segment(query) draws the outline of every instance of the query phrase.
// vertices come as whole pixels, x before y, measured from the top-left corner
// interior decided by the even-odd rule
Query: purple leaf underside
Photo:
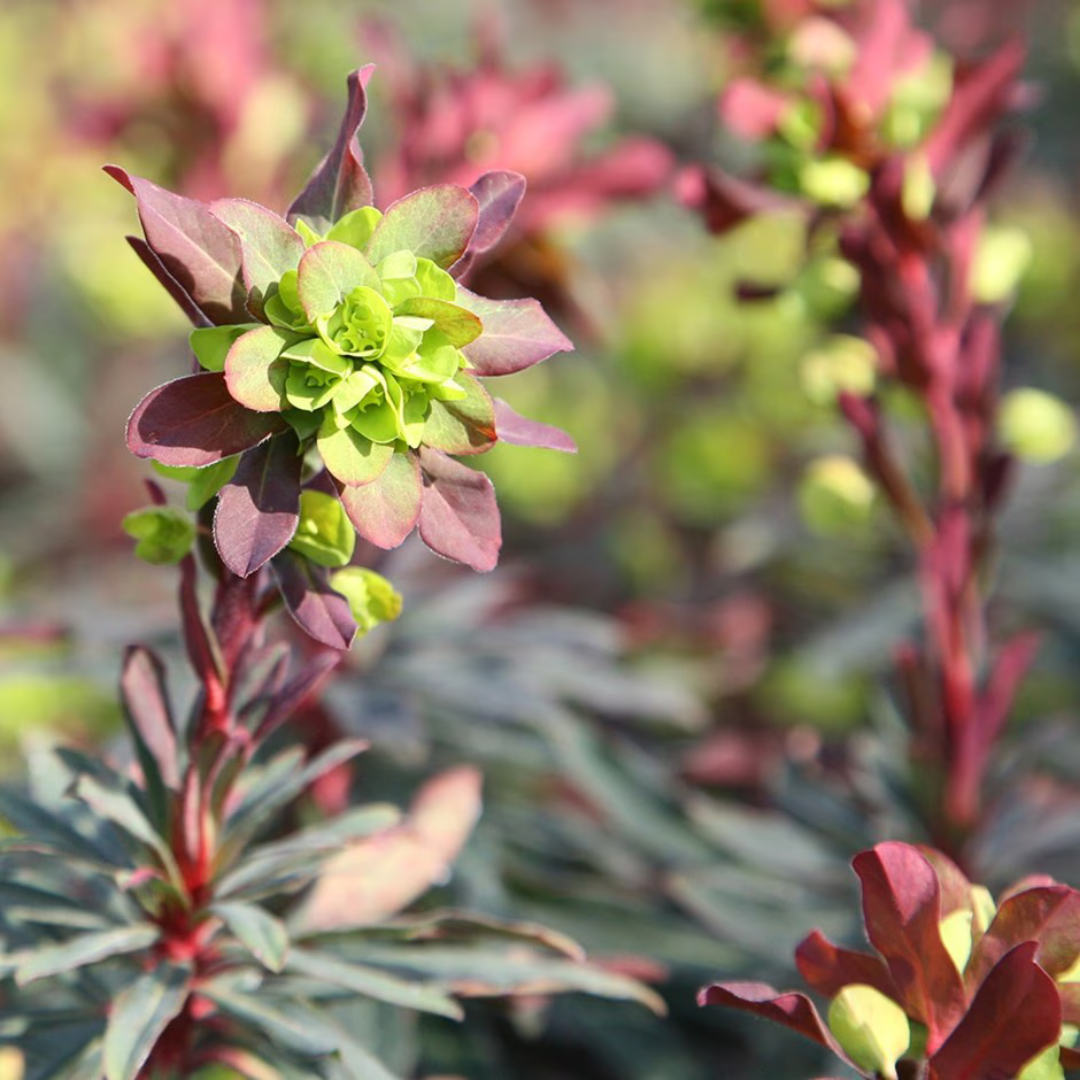
[[[492,300],[477,295],[459,286],[457,302],[481,318],[484,329],[482,336],[462,349],[472,366],[473,373],[481,377],[511,374],[529,367],[558,352],[572,350],[574,346],[545,313],[538,301],[532,299],[516,300]]]
[[[420,516],[423,488],[418,455],[412,453],[393,455],[384,471],[371,483],[360,486],[344,486],[340,494],[340,499],[351,522],[360,536],[377,547],[388,550],[398,547],[414,529]]]
[[[229,393],[223,373],[208,372],[183,377],[152,390],[135,409],[128,421],[127,434],[128,448],[138,457],[154,459],[165,465],[202,467],[250,449],[287,426],[278,414],[252,412],[235,401]]]
[[[569,435],[557,427],[523,417],[504,401],[500,399],[494,399],[496,433],[499,441],[521,446],[552,449],[568,453],[577,453],[577,445]]]
[[[104,170],[134,195],[147,244],[169,274],[213,324],[244,322],[248,317],[246,308],[247,292],[243,280],[240,239],[202,203],[170,192],[145,179],[130,176],[124,169],[109,165]]]
[[[348,75],[348,104],[333,148],[317,167],[303,189],[288,209],[287,216],[290,223],[298,217],[304,217],[317,232],[325,233],[334,222],[353,210],[373,204],[372,185],[363,163],[363,154],[359,141],[359,133],[366,111],[366,86],[374,69],[374,65],[368,65]]]
[[[484,173],[468,189],[478,202],[479,214],[476,229],[463,256],[454,266],[452,272],[455,277],[460,277],[470,269],[476,258],[492,250],[503,238],[509,229],[526,189],[526,180],[521,174],[511,171],[501,170]]]
[[[157,765],[165,785],[174,790],[179,789],[179,763],[175,723],[171,713],[166,687],[164,665],[154,653],[140,645],[127,649],[120,680],[120,684],[125,707],[132,723]]]
[[[126,236],[127,241],[136,254],[178,305],[196,328],[206,328],[214,325],[185,290],[167,270],[161,260],[143,239],[132,236]]]
[[[493,486],[487,477],[438,452],[421,450],[421,465],[424,475],[424,489],[419,524],[420,537],[433,551],[450,559],[463,563],[480,572],[490,571],[496,566],[501,545],[501,524]]]
[[[289,432],[261,445],[245,454],[232,481],[224,486],[219,495],[213,526],[215,544],[225,565],[239,577],[247,577],[280,552],[289,542],[295,533],[299,519],[302,459],[296,434]]]
[[[326,570],[287,550],[273,560],[272,566],[288,610],[299,626],[312,638],[335,649],[344,650],[349,648],[358,628],[345,598],[331,589]]]

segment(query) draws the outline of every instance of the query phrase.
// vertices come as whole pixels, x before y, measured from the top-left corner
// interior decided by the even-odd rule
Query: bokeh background
[[[478,762],[486,773],[487,813],[444,894],[496,912],[535,917],[578,936],[594,954],[661,985],[675,1018],[663,1025],[638,1007],[575,1001],[476,1011],[465,1026],[372,1018],[387,1058],[414,1075],[694,1080],[708,1076],[802,1076],[813,1066],[796,1045],[693,1008],[693,988],[723,973],[788,978],[790,947],[813,924],[840,935],[849,929],[854,891],[844,859],[882,835],[918,837],[892,782],[903,734],[886,676],[892,646],[913,626],[919,603],[901,541],[873,500],[824,515],[806,491],[809,461],[853,448],[819,382],[830,357],[860,353],[847,312],[857,282],[840,259],[805,260],[801,223],[775,216],[713,238],[676,197],[683,169],[701,161],[748,168],[750,151],[720,128],[715,99],[738,64],[736,35],[754,0],[510,0],[449,4],[431,0],[2,0],[0,29],[0,768],[18,771],[20,745],[57,736],[108,746],[119,722],[113,686],[123,645],[137,639],[168,646],[174,633],[171,572],[136,564],[119,520],[145,502],[145,465],[126,454],[123,422],[141,395],[186,366],[185,320],[124,242],[137,227],[132,199],[99,169],[108,161],[198,199],[243,195],[281,211],[332,139],[350,69],[375,62],[363,142],[380,204],[423,182],[470,180],[486,167],[518,168],[531,181],[518,232],[476,282],[481,292],[541,296],[578,348],[499,386],[515,407],[572,432],[579,456],[499,447],[485,458],[503,507],[506,542],[500,570],[476,580],[412,545],[378,563],[406,593],[407,615],[359,646],[325,723],[375,737],[377,750],[358,781],[368,793],[405,793],[443,764]],[[1008,334],[1009,382],[1080,396],[1079,12],[1058,1],[940,0],[919,12],[949,48],[974,56],[1013,32],[1031,37],[1031,149],[996,204],[1005,293],[1018,283]],[[1034,865],[1080,882],[1075,776],[1080,638],[1080,472],[1074,451],[1053,465],[1024,467],[1003,525],[996,598],[1006,620],[1042,627],[1047,637],[1014,719],[1017,736],[980,854],[992,883]]]

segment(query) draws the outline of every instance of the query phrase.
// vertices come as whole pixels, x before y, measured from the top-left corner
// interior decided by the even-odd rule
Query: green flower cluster
[[[245,407],[261,412],[281,412],[303,441],[314,435],[321,458],[332,475],[347,486],[369,483],[383,471],[395,451],[415,450],[424,442],[434,402],[460,402],[474,397],[483,412],[484,390],[465,370],[469,365],[461,349],[480,336],[483,328],[480,318],[459,304],[456,280],[432,261],[406,249],[372,253],[369,242],[383,214],[367,206],[343,216],[323,238],[301,221],[297,225],[306,247],[297,269],[285,271],[263,300],[264,323],[196,329],[191,336],[192,349],[204,369],[224,372],[230,394]]]

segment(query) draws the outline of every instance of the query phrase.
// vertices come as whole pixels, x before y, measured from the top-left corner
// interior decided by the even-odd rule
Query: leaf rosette
[[[488,248],[507,230],[524,190],[524,179],[513,173],[487,174],[470,188],[446,184],[421,189],[377,210],[358,143],[370,66],[350,76],[348,108],[336,143],[284,217],[250,201],[229,198],[206,204],[179,196],[112,166],[108,169],[135,197],[146,241],[130,238],[134,249],[195,323],[190,343],[201,370],[150,391],[127,423],[131,452],[166,466],[202,469],[235,459],[237,468],[218,493],[213,536],[222,561],[235,573],[246,577],[284,551],[297,532],[303,490],[333,491],[359,536],[386,550],[397,546],[416,528],[433,551],[482,571],[494,568],[502,537],[491,481],[453,459],[483,453],[499,440],[572,451],[573,443],[561,432],[521,417],[489,395],[479,379],[517,372],[572,346],[535,300],[489,300],[467,291],[454,277],[474,247]]]

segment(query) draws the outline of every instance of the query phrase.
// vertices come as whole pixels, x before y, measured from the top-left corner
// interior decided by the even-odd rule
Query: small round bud
[[[1055,396],[1033,388],[1022,388],[1010,392],[1003,398],[999,414],[999,435],[1004,445],[1021,460],[1037,463],[1051,463],[1063,457],[1072,447],[1076,438],[1076,421],[1070,408]]]

